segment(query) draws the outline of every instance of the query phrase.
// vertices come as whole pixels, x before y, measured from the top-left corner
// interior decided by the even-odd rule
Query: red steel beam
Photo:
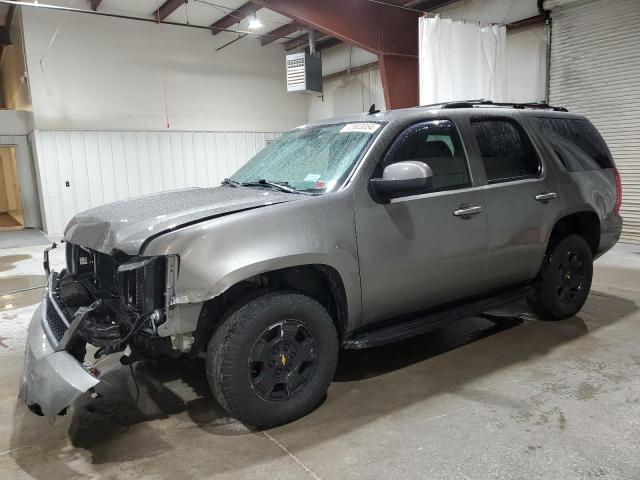
[[[307,26],[350,44],[355,45],[379,56],[386,106],[391,109],[404,108],[418,105],[418,12],[366,0],[252,0],[255,4],[286,16],[296,22]]]
[[[212,34],[215,35],[220,31],[215,29],[227,29],[233,25],[238,23],[245,18],[253,13],[259,8],[251,2],[249,2],[244,4],[238,8],[222,18],[211,25],[212,29]]]
[[[301,28],[297,23],[293,22],[281,26],[275,29],[260,37],[261,45],[264,46],[269,44],[280,38],[285,37],[295,32]]]
[[[163,21],[171,14],[181,6],[186,3],[186,0],[166,0],[153,14],[154,18],[158,19],[159,21]]]
[[[187,2],[187,0],[166,0],[153,14],[153,18],[154,18],[162,22],[170,15]]]

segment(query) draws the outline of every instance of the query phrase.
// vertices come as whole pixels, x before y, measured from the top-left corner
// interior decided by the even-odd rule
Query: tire
[[[591,250],[585,239],[578,235],[572,234],[562,239],[545,258],[541,269],[535,282],[533,294],[526,299],[528,303],[541,319],[551,321],[565,319],[573,316],[580,310],[586,301],[590,290],[593,272],[593,259]]]
[[[220,326],[213,334],[208,345],[206,360],[207,378],[215,398],[233,416],[244,423],[258,427],[270,427],[288,423],[309,413],[321,403],[332,380],[338,359],[338,339],[333,320],[324,308],[315,300],[305,295],[289,292],[272,292],[253,299],[228,313]]]

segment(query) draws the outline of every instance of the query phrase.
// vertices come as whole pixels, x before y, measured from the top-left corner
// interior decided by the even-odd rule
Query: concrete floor
[[[348,478],[483,479],[511,479],[640,478],[640,246],[620,245],[596,263],[593,291],[581,315],[565,321],[550,323],[534,321],[523,304],[510,305],[501,314],[521,314],[519,318],[507,317],[496,323],[480,318],[465,319],[426,336],[369,351],[343,353],[326,401],[312,414],[289,425],[265,431],[251,431],[227,416],[210,396],[199,364],[137,363],[135,371],[140,383],[139,399],[129,370],[121,366],[109,374],[100,399],[78,401],[70,415],[52,421],[32,415],[16,398],[27,324],[41,293],[33,290],[0,299],[0,478],[211,478],[344,479]],[[0,251],[0,293],[41,284],[41,246]],[[54,262],[62,262],[58,252]]]

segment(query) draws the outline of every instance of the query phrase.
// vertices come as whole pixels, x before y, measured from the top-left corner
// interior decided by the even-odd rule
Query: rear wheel
[[[256,426],[274,426],[292,421],[312,411],[322,401],[334,374],[338,353],[338,339],[332,319],[324,308],[312,298],[297,293],[273,292],[254,299],[231,312],[213,335],[208,346],[206,363],[208,380],[215,397],[226,410],[241,421]]]
[[[591,249],[583,237],[573,234],[562,239],[545,259],[542,268],[534,285],[535,289],[532,295],[527,299],[529,304],[543,320],[558,320],[568,318],[576,314],[583,306],[589,293],[592,280],[593,264]]]

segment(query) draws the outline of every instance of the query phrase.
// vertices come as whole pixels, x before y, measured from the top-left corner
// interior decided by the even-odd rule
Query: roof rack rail
[[[468,100],[449,102],[439,104],[429,105],[427,106],[438,106],[443,109],[456,108],[469,108],[486,106],[491,107],[504,107],[518,109],[533,109],[550,110],[562,112],[569,112],[565,107],[552,106],[545,102],[528,102],[520,103],[498,102],[494,102],[490,100],[480,99],[475,100]]]

